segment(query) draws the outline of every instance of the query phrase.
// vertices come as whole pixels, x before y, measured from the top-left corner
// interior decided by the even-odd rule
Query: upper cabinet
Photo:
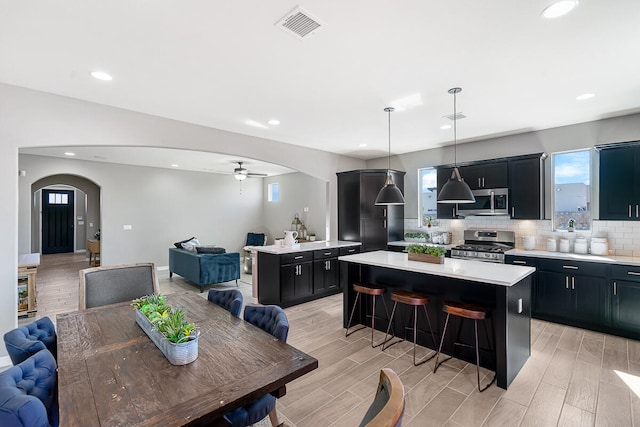
[[[534,154],[536,155],[517,157],[508,160],[509,180],[509,213],[512,219],[544,219],[544,163],[542,154]]]
[[[472,190],[481,189],[507,188],[508,184],[508,172],[507,161],[499,161],[484,164],[464,166],[460,167],[460,171],[461,175]]]
[[[635,144],[626,146],[611,148],[605,148],[600,151],[600,174],[599,207],[601,220],[640,220],[640,146]]]
[[[387,170],[369,169],[338,173],[338,240],[357,241],[362,243],[361,251],[386,250],[388,241],[402,240],[404,233],[404,205],[386,206],[378,206],[374,204],[378,193],[385,183]],[[404,194],[404,172],[392,171],[393,181]]]

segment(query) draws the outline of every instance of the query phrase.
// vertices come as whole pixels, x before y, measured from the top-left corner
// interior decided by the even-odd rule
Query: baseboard
[[[169,266],[160,266],[155,269],[158,271],[165,271],[169,269]]]

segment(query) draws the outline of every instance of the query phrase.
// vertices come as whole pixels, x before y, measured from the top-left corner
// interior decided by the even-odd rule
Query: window
[[[50,205],[58,204],[59,205],[67,205],[68,203],[68,194],[64,193],[49,193],[49,199],[48,201]]]
[[[270,183],[272,184],[268,184],[268,201],[271,202],[275,202],[279,201],[280,195],[279,183]]]
[[[567,230],[569,226],[569,220],[574,219],[574,230],[589,230],[591,221],[590,215],[591,177],[591,150],[585,150],[557,153],[553,154],[554,211],[554,224],[556,230]]]
[[[421,227],[427,226],[430,220],[435,219],[437,214],[437,170],[434,168],[423,168],[418,170],[419,184],[418,182],[419,194],[418,207],[419,211],[418,216],[420,220],[418,226]]]

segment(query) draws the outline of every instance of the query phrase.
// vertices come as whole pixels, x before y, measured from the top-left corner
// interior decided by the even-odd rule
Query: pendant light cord
[[[390,154],[391,140],[391,124],[390,117],[391,113],[393,110],[389,108],[387,109],[388,113],[388,174],[390,174],[390,158],[391,152]]]
[[[457,92],[455,89],[453,93],[454,99],[454,109],[453,113],[454,127],[454,166],[457,167],[457,114],[456,116],[457,109],[456,96]]]

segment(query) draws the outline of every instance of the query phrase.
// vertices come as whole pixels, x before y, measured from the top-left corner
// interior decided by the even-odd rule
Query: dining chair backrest
[[[259,306],[247,305],[244,311],[244,320],[249,322],[271,334],[284,342],[286,342],[288,334],[289,326],[285,312],[281,307],[274,305]]]
[[[243,297],[241,292],[236,289],[222,290],[210,289],[207,297],[209,301],[225,309],[235,316],[239,318],[243,302]]]
[[[380,378],[375,398],[366,413],[359,427],[392,427],[401,426],[404,412],[404,387],[398,375],[392,370],[388,368],[383,368],[380,374]]]
[[[52,354],[48,350],[44,349],[24,361],[0,373],[0,426],[58,426],[59,420],[57,397],[57,382],[56,363]]]
[[[79,310],[132,300],[147,295],[159,293],[155,263],[138,263],[134,264],[98,267],[80,270],[79,299]]]
[[[4,334],[4,343],[13,365],[19,364],[42,349],[48,349],[55,356],[57,343],[55,327],[50,318],[46,316],[26,325],[12,330]]]

